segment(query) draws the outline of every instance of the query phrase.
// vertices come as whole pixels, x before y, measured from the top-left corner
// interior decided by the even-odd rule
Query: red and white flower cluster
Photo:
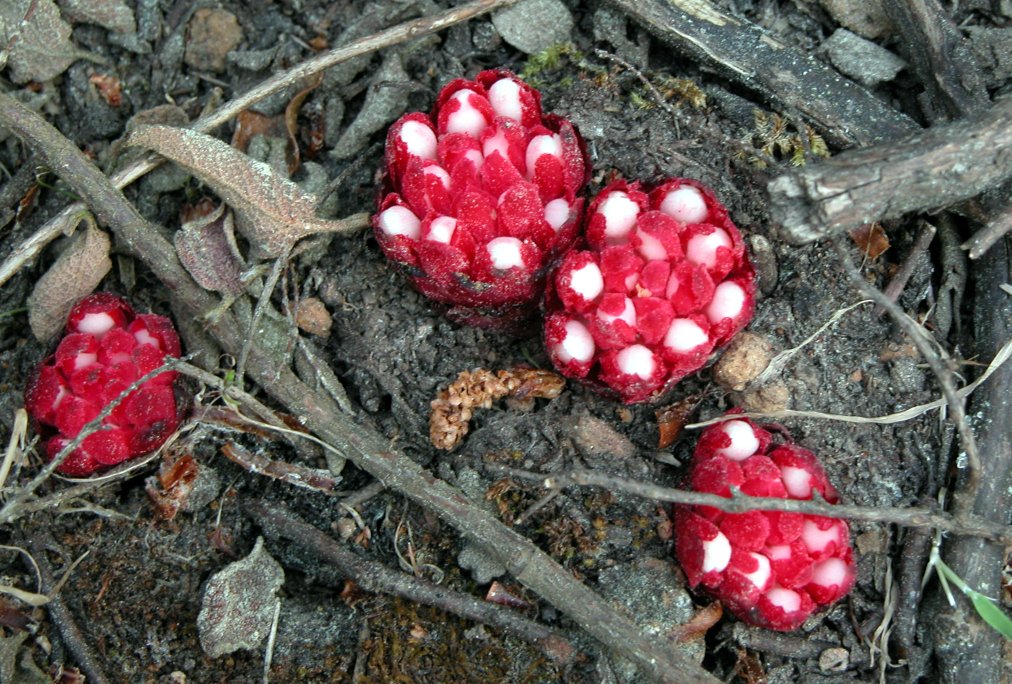
[[[541,296],[547,267],[576,240],[584,203],[578,194],[586,182],[589,171],[580,137],[568,120],[542,112],[539,93],[506,71],[483,71],[473,81],[458,79],[448,84],[439,94],[431,117],[418,112],[405,115],[389,129],[386,146],[385,193],[373,221],[375,233],[385,255],[404,269],[416,288],[431,299],[451,305],[450,315],[465,322],[493,325],[529,316]]]
[[[755,510],[740,514],[726,513],[709,506],[675,506],[675,552],[692,588],[702,585],[740,619],[753,625],[784,631],[798,628],[814,611],[841,599],[851,588],[855,579],[855,567],[846,520],[798,513]],[[828,503],[838,503],[838,496],[814,454],[792,443],[775,444],[771,432],[745,418],[735,418],[710,427],[702,433],[694,453],[690,481],[692,490],[730,497],[733,489],[750,496],[808,500],[816,493]]]
[[[702,367],[713,349],[724,344],[750,321],[754,306],[754,279],[741,236],[722,205],[708,188],[691,179],[668,179],[649,192],[638,184],[618,180],[601,191],[588,208],[586,239],[588,249],[568,252],[550,282],[546,305],[545,340],[555,367],[567,376],[584,379],[632,404],[662,395],[680,379]]]
[[[51,459],[110,403],[139,378],[163,365],[167,357],[178,357],[181,351],[179,338],[168,318],[152,314],[135,314],[127,302],[112,294],[102,292],[87,297],[74,306],[68,317],[67,332],[53,355],[43,362],[28,383],[25,395],[25,405],[28,412],[50,435],[44,445]],[[103,422],[103,428],[86,437],[78,448],[65,459],[57,470],[71,476],[82,476],[156,449],[174,432],[180,422],[173,387],[178,372],[166,371],[151,378],[123,399]]]

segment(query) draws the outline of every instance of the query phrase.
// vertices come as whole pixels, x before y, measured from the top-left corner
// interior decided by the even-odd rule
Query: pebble
[[[243,38],[243,32],[235,16],[226,10],[202,8],[195,11],[189,23],[184,61],[191,67],[199,71],[224,72],[226,65],[226,55],[240,44]]]
[[[789,408],[791,403],[791,395],[787,385],[780,381],[773,381],[761,387],[746,391],[738,396],[738,404],[748,412],[772,413]]]
[[[741,332],[736,335],[715,365],[713,371],[714,380],[725,389],[732,391],[742,391],[765,370],[773,356],[772,346],[766,338],[751,332]]]
[[[574,21],[569,9],[559,0],[525,0],[512,6],[500,10],[493,14],[492,22],[502,39],[515,48],[527,54],[535,54],[543,51],[556,44],[569,42]]]
[[[840,72],[866,86],[871,87],[892,80],[906,65],[905,61],[886,49],[845,29],[838,29],[821,45],[820,50],[824,52],[830,61]]]
[[[333,323],[332,318],[325,305],[319,298],[313,297],[303,298],[299,303],[296,314],[296,323],[299,329],[312,335],[325,338],[329,336]]]
[[[627,438],[618,432],[602,419],[589,415],[582,415],[566,426],[566,432],[583,455],[590,458],[602,457],[624,459],[632,458],[636,453],[636,446]]]

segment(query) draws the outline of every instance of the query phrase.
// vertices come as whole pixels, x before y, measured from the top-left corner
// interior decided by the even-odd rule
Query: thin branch
[[[717,495],[670,488],[580,469],[549,476],[535,475],[547,489],[562,489],[572,486],[596,486],[653,500],[679,504],[711,506],[730,513],[741,513],[754,510],[792,512],[858,521],[898,524],[913,528],[930,528],[963,535],[976,536],[1012,544],[1012,528],[970,515],[957,517],[926,508],[895,508],[867,507],[842,504],[830,504],[823,501],[754,497],[741,494],[728,498]]]
[[[392,569],[381,563],[361,557],[282,506],[261,501],[247,501],[242,509],[261,526],[272,533],[291,541],[301,548],[314,554],[324,561],[336,567],[363,589],[370,592],[392,594],[503,630],[538,646],[555,662],[570,663],[576,654],[576,648],[558,632],[505,608]]]
[[[511,4],[517,0],[479,0],[431,17],[424,17],[406,22],[343,46],[336,47],[273,77],[264,81],[254,88],[194,122],[190,127],[194,130],[206,133],[225,123],[247,108],[294,83],[345,61],[433,33]],[[85,202],[77,202],[67,207],[17,248],[0,266],[0,285],[6,282],[28,262],[34,259],[48,243],[66,231],[76,215],[85,209]],[[149,157],[133,163],[113,175],[111,181],[115,188],[121,189],[143,176],[162,163],[162,158]],[[50,167],[62,174],[59,166],[47,160]]]
[[[852,228],[918,211],[934,210],[956,204],[1000,185],[1012,176],[1012,166],[1007,161],[1012,151],[1012,127],[1007,125],[1012,115],[1012,98],[1006,98],[970,118],[932,127],[903,138],[891,137],[888,142],[843,152],[828,159],[783,173],[769,182],[770,214],[779,231],[789,243],[800,244],[844,233]]]
[[[785,409],[771,412],[751,412],[735,414],[726,414],[707,420],[685,425],[684,429],[698,429],[714,424],[742,417],[757,419],[777,420],[791,417],[821,419],[862,424],[893,424],[913,419],[930,411],[948,406],[946,398],[942,397],[931,402],[911,407],[902,411],[881,416],[859,416],[827,413],[818,411]],[[957,395],[962,399],[971,395],[981,384],[987,380],[1012,357],[1012,339],[1008,339],[982,374],[973,382],[957,391]]]
[[[956,515],[969,513],[972,509],[980,479],[981,464],[975,436],[966,419],[965,403],[956,386],[954,375],[935,351],[934,344],[921,327],[882,292],[867,282],[851,259],[848,246],[837,240],[833,240],[832,244],[844,269],[855,287],[865,297],[873,300],[888,313],[909,338],[933,372],[941,387],[952,420],[956,427],[963,450],[967,458],[967,477],[964,488],[953,496],[953,504]]]
[[[326,495],[335,495],[339,480],[312,469],[296,464],[270,459],[265,456],[251,452],[232,442],[227,442],[221,448],[221,452],[230,460],[236,463],[252,474],[265,476],[285,482],[291,485]]]
[[[920,261],[920,257],[926,253],[937,231],[936,227],[926,221],[920,221],[920,228],[914,242],[900,267],[883,291],[884,295],[894,302],[898,300]],[[874,310],[874,315],[879,316],[885,311],[882,307],[878,306]]]
[[[38,563],[38,568],[41,574],[43,592],[50,596],[50,600],[46,607],[50,617],[57,629],[63,642],[87,677],[88,681],[97,684],[108,684],[110,680],[105,675],[96,655],[75,622],[69,609],[60,597],[58,587],[63,581],[57,582],[54,577],[52,568],[46,556],[46,548],[55,545],[47,532],[38,532],[32,540],[31,546],[33,555]]]
[[[962,248],[968,250],[969,259],[977,260],[997,242],[1012,230],[1012,204],[1009,204],[995,216],[982,228],[963,244]]]

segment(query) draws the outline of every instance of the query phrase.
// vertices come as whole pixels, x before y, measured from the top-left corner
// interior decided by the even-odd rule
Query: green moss
[[[575,65],[582,68],[584,61],[584,55],[574,44],[566,42],[554,45],[539,53],[530,56],[524,66],[519,73],[520,78],[535,88],[544,88],[551,80],[550,75],[568,65]],[[569,80],[569,84],[562,82],[562,87],[568,87],[572,81],[572,76],[567,76],[561,81]]]
[[[760,168],[766,168],[769,164],[769,160],[784,161],[793,166],[803,166],[812,158],[820,159],[829,157],[830,153],[826,141],[810,126],[805,123],[800,131],[787,119],[776,113],[771,113],[756,109],[754,113],[755,129],[742,141],[747,145],[755,147],[762,155],[749,156],[743,151],[738,154],[739,158],[747,158],[749,162]]]

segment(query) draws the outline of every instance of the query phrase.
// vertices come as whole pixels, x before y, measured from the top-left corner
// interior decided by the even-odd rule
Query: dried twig
[[[221,452],[230,460],[236,463],[251,473],[283,481],[291,485],[327,495],[334,495],[338,484],[337,480],[318,471],[295,464],[270,459],[262,455],[251,452],[232,442],[228,442],[221,447]]]
[[[909,252],[898,270],[883,291],[884,295],[894,302],[898,300],[920,260],[922,255],[926,253],[937,230],[934,225],[922,220],[918,234]],[[878,316],[884,313],[884,309],[878,306],[874,310],[874,315]]]
[[[58,583],[54,577],[52,568],[46,555],[48,548],[56,545],[47,532],[38,531],[31,542],[32,553],[37,563],[42,581],[42,592],[50,596],[50,600],[46,607],[50,617],[57,629],[62,640],[90,682],[97,684],[108,684],[109,680],[104,674],[97,657],[77,626],[70,611],[59,595],[58,587],[63,580]],[[39,526],[36,530],[46,530],[47,526]]]
[[[1012,230],[1012,204],[1009,204],[988,222],[986,226],[982,228],[963,244],[962,248],[968,250],[969,259],[977,260],[989,249]]]
[[[1012,98],[1006,98],[972,118],[933,127],[897,141],[845,152],[823,161],[790,171],[773,179],[768,186],[771,214],[786,240],[794,244],[801,244],[838,234],[873,221],[899,217],[908,212],[938,209],[978,195],[1012,177],[1012,166],[1006,161],[1012,152]]]
[[[523,474],[511,470],[513,475],[540,480],[547,489],[561,489],[572,486],[597,486],[654,500],[680,504],[711,506],[730,513],[739,513],[754,510],[794,512],[861,521],[897,524],[915,528],[932,528],[954,533],[980,537],[1012,543],[1012,528],[971,515],[956,517],[926,508],[895,508],[867,507],[842,504],[830,504],[823,501],[755,497],[739,494],[728,498],[717,495],[670,488],[608,475],[592,471],[578,469],[546,477],[539,474]]]
[[[914,122],[814,57],[783,43],[761,27],[740,17],[730,17],[706,0],[687,2],[672,2],[668,0],[611,0],[611,3],[642,24],[660,39],[743,86],[758,91],[782,109],[798,111],[831,140],[840,146],[865,145],[890,139],[916,129]]]
[[[914,406],[902,411],[881,416],[859,416],[827,413],[817,411],[788,409],[770,412],[749,412],[738,414],[727,414],[683,426],[686,429],[697,429],[728,420],[743,417],[756,419],[775,420],[794,417],[820,419],[863,424],[893,424],[913,419],[930,411],[947,407],[947,399],[943,397],[925,404]],[[1012,339],[1008,339],[981,375],[973,382],[957,391],[957,395],[962,399],[968,397],[982,384],[1002,368],[1012,355]]]
[[[967,480],[962,490],[954,495],[954,507],[957,514],[970,513],[980,479],[981,463],[975,435],[967,422],[964,399],[957,389],[953,372],[948,368],[935,350],[934,342],[917,323],[883,293],[868,283],[850,258],[849,248],[841,242],[834,240],[833,244],[842,265],[855,287],[865,297],[873,300],[888,313],[909,338],[932,371],[941,387],[950,418],[955,425],[967,460]]]
[[[459,616],[498,628],[537,645],[555,662],[570,663],[576,654],[576,648],[558,632],[524,617],[508,609],[389,568],[381,563],[363,558],[281,506],[260,501],[248,501],[244,507],[245,512],[267,530],[289,540],[337,568],[365,591],[397,595],[424,605],[429,605]]]
[[[897,35],[902,35],[905,39],[897,44],[926,91],[920,100],[926,116],[932,121],[965,117],[987,107],[988,95],[981,78],[975,60],[961,31],[950,18],[950,12],[944,9],[937,0],[888,0],[882,4],[887,13]]]

